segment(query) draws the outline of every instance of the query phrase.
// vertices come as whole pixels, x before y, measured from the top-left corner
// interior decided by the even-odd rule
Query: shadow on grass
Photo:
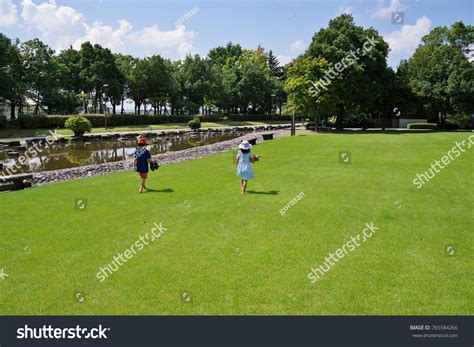
[[[156,189],[150,188],[146,190],[146,193],[173,193],[174,191],[174,190],[170,188],[160,189]]]
[[[250,190],[246,192],[249,194],[253,194],[266,195],[276,195],[280,192],[278,191],[273,190],[271,191],[254,191]]]

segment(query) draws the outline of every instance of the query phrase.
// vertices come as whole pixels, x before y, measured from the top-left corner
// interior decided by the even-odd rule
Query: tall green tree
[[[210,95],[211,87],[211,66],[209,62],[197,55],[194,56],[188,55],[184,60],[180,66],[178,78],[180,82],[186,109],[187,109],[190,114],[197,114],[204,104],[206,96]]]
[[[322,29],[314,35],[311,43],[305,54],[309,57],[326,59],[330,66],[326,72],[325,78],[326,86],[314,97],[322,97],[326,93],[337,95],[335,108],[336,124],[339,129],[343,126],[345,118],[352,113],[364,111],[369,112],[373,109],[380,92],[383,88],[383,72],[388,68],[386,61],[388,53],[388,45],[374,28],[365,29],[354,24],[352,15],[344,14],[330,21],[328,27]]]
[[[157,115],[159,109],[160,111],[163,105],[165,107],[168,100],[171,89],[172,78],[169,66],[160,55],[154,55],[146,59],[145,58],[146,72],[146,81],[145,81],[148,91],[148,100],[152,106],[154,115]]]
[[[24,69],[25,77],[28,84],[28,93],[27,97],[35,102],[34,114],[39,114],[44,99],[46,95],[51,95],[54,91],[56,84],[56,70],[52,58],[55,51],[38,39],[35,39],[24,42],[20,48],[20,54]]]
[[[301,56],[291,62],[288,68],[288,77],[285,86],[285,90],[288,95],[288,108],[293,112],[303,114],[313,118],[319,123],[319,120],[326,117],[330,114],[335,111],[335,106],[337,102],[337,95],[330,92],[325,93],[316,99],[309,91],[313,88],[313,83],[321,78],[330,65],[324,58],[315,58],[307,56]]]
[[[447,114],[465,114],[474,112],[474,65],[470,63],[467,54],[474,43],[474,26],[466,26],[460,22],[456,22],[451,28],[441,27],[434,28],[431,32],[422,39],[423,44],[419,46],[413,55],[405,64],[404,71],[408,77],[409,83],[413,90],[421,95],[429,104],[429,108],[433,115],[437,115],[437,120],[440,126],[445,126]]]
[[[128,97],[134,101],[135,105],[135,113],[139,115],[141,114],[141,107],[146,101],[149,95],[149,91],[145,81],[146,81],[147,77],[147,65],[145,61],[141,59],[134,58],[131,63],[131,67],[130,74],[128,77]]]
[[[0,98],[10,101],[10,114],[12,119],[15,119],[15,108],[19,97],[21,97],[18,93],[18,88],[21,82],[19,74],[21,64],[18,51],[16,46],[12,44],[11,40],[4,35],[0,33]]]

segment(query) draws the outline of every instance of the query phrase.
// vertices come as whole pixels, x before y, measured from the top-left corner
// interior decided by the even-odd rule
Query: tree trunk
[[[341,130],[343,129],[343,122],[345,113],[344,108],[345,107],[340,105],[337,109],[336,124],[336,129]]]
[[[10,106],[10,116],[11,120],[16,119],[15,110],[15,105],[16,105],[14,100],[12,100]]]
[[[36,99],[36,104],[34,110],[34,114],[38,115],[39,113],[39,92]]]
[[[112,103],[113,111],[113,115],[116,115],[116,104],[114,103]]]
[[[343,129],[343,117],[342,113],[338,113],[336,117],[336,129],[341,130]]]

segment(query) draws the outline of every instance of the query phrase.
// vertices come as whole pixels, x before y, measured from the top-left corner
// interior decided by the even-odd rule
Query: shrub
[[[5,127],[7,123],[7,119],[5,115],[0,115],[0,128],[5,128]]]
[[[224,115],[216,114],[211,114],[207,115],[198,115],[199,119],[200,117],[201,122],[218,122],[224,120],[225,116]]]
[[[444,129],[451,130],[456,130],[461,128],[459,124],[449,121],[447,121],[444,126]]]
[[[64,126],[68,129],[72,130],[74,133],[74,135],[78,137],[84,135],[84,133],[89,132],[91,131],[92,127],[91,123],[87,118],[80,116],[73,116],[68,118],[65,122]]]
[[[411,123],[406,127],[409,129],[435,129],[437,128],[437,124],[435,123]]]
[[[263,114],[229,114],[228,119],[232,121],[282,121],[290,123],[292,118],[292,115],[283,115],[273,114],[269,115]],[[296,121],[300,121],[305,119],[308,117],[300,115],[295,115]]]
[[[199,117],[194,117],[193,119],[188,122],[188,126],[193,130],[197,130],[197,129],[201,128],[201,122]]]

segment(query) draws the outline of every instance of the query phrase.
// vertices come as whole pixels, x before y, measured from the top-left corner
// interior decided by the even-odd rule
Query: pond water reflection
[[[25,155],[25,150],[29,147],[7,146],[0,146],[0,162],[3,162],[3,174],[8,175],[8,168],[12,169],[16,165],[22,168],[14,173],[23,173],[45,171],[118,161],[131,158],[136,148],[136,138],[120,138],[118,139],[101,139],[82,141],[77,141],[71,140],[64,143],[55,143],[51,145],[43,144],[36,144],[37,148],[41,149],[42,153],[32,158],[30,153],[30,160],[22,160],[21,164],[19,159]],[[147,137],[149,143],[148,147],[153,155],[173,151],[177,151],[190,148],[224,141],[232,139],[242,135],[244,133],[230,133],[209,132],[205,133],[188,133],[176,135],[156,136]]]

